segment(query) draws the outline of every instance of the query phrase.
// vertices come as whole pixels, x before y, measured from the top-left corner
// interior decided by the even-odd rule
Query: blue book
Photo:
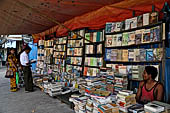
[[[146,61],[153,61],[154,59],[153,53],[153,49],[147,49],[146,52]]]

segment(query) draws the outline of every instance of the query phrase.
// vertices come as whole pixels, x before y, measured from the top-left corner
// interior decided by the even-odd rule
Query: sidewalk
[[[38,89],[37,88],[34,92],[30,93],[25,93],[23,88],[18,91],[19,92],[10,92],[9,90],[10,82],[9,84],[9,79],[4,78],[6,70],[6,68],[0,68],[0,113],[74,113],[74,111],[69,108],[70,107],[63,103],[62,103],[58,100],[50,97]]]

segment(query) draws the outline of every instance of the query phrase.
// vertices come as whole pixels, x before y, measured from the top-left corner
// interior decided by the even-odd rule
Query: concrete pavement
[[[30,93],[25,93],[23,88],[21,89],[17,92],[10,92],[9,90],[10,86],[9,79],[5,78],[4,77],[6,70],[5,68],[0,68],[0,113],[74,113],[74,111],[67,105],[63,103],[62,103],[58,100],[50,97],[38,89],[37,88],[34,92]]]

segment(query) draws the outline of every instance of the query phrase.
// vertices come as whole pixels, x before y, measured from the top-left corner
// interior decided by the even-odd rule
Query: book
[[[105,59],[106,61],[110,61],[111,57],[111,49],[105,49]]]
[[[110,56],[110,61],[117,61],[117,52],[118,54],[117,49],[111,49]]]
[[[136,44],[141,44],[142,43],[143,35],[143,29],[141,30],[136,30],[135,33]]]
[[[118,50],[120,51],[117,51],[117,61],[122,61],[122,50]]]
[[[128,96],[134,93],[132,92],[134,91],[127,90],[124,90],[117,92],[122,95]]]
[[[137,17],[133,17],[132,19],[131,17],[130,29],[137,28]]]
[[[131,25],[132,19],[126,19],[125,22],[125,30],[127,30],[131,29]]]
[[[97,36],[97,32],[94,32],[93,35],[93,42],[96,42]]]
[[[144,106],[141,104],[137,104],[130,106],[128,109],[128,113],[144,113]]]
[[[98,44],[100,45],[97,45],[97,54],[102,54],[102,44]]]
[[[107,33],[111,33],[112,22],[108,22],[106,23],[105,32]]]
[[[122,34],[117,34],[117,42],[116,46],[121,46],[122,44]]]
[[[135,32],[129,32],[129,36],[128,45],[134,45],[135,43]]]
[[[163,49],[161,48],[154,48],[153,51],[153,56],[155,61],[161,61],[162,59],[163,53]]]
[[[122,61],[128,61],[128,50],[127,49],[123,49],[122,52]]]
[[[127,46],[128,45],[129,37],[129,33],[123,33],[122,42],[122,46]]]
[[[115,32],[116,24],[117,23],[112,23],[111,29],[111,33]]]
[[[102,40],[100,40],[102,36],[101,32],[97,32],[97,37],[95,42],[100,42]]]
[[[129,49],[128,52],[128,60],[130,61],[134,61],[135,59],[134,49]]]
[[[161,38],[160,33],[160,26],[156,26],[156,27],[151,28],[150,33],[150,42],[153,42],[160,41]]]
[[[93,33],[90,33],[90,41],[93,42]]]
[[[138,50],[140,51],[140,60],[138,61],[146,61],[146,51],[147,50],[143,49]]]
[[[115,27],[114,32],[117,32],[121,30],[121,22],[116,22],[115,25],[116,23]]]
[[[114,48],[117,44],[117,35],[113,35],[112,40],[112,45]]]
[[[152,112],[157,113],[161,112],[165,110],[165,107],[159,105],[154,103],[149,103],[144,105],[144,110],[148,111],[146,110],[148,110]]]
[[[112,41],[113,35],[106,35],[106,47],[112,47]]]
[[[142,27],[143,25],[143,15],[139,15],[137,18],[137,27]]]
[[[90,40],[90,33],[85,33],[85,39]],[[85,43],[88,43],[88,41],[85,41]]]
[[[146,52],[146,61],[153,61],[154,59],[153,53],[153,49],[147,49]]]
[[[143,36],[142,43],[149,43],[150,41],[150,29],[145,29],[143,33]]]
[[[154,24],[158,22],[158,12],[152,12],[150,13],[149,22],[150,24]]]
[[[148,13],[144,14],[143,15],[143,26],[149,25],[149,18],[150,14]]]

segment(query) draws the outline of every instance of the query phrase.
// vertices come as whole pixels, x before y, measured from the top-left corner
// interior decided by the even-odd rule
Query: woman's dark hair
[[[157,68],[156,68],[153,66],[147,66],[146,65],[145,70],[147,73],[147,74],[151,74],[152,79],[155,80],[155,78],[156,78],[158,73]]]

